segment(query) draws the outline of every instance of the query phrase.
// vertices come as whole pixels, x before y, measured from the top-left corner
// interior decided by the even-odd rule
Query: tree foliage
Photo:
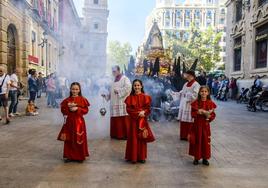
[[[192,26],[191,30],[189,32],[189,36],[187,40],[179,38],[173,33],[167,33],[167,35],[165,35],[165,43],[166,47],[171,47],[173,52],[173,58],[177,57],[179,55],[183,55],[187,58],[190,59],[189,58],[193,60],[197,58],[200,62],[198,68],[204,70],[209,71],[215,68],[216,63],[220,61],[220,54],[221,48],[219,44],[222,34],[221,32],[216,32],[211,28],[206,29],[208,30],[202,31],[200,30],[195,27]]]
[[[123,44],[118,41],[110,41],[108,45],[108,52],[109,64],[114,65],[119,65],[123,71],[123,69],[124,65],[128,65],[127,64],[131,55],[132,49],[131,44],[127,42],[128,43],[123,43]]]

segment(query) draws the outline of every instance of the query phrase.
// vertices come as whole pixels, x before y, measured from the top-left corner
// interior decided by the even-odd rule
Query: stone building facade
[[[16,67],[22,73],[18,76],[22,79],[27,77],[27,72],[31,67],[46,75],[50,73],[55,72],[58,61],[59,38],[58,33],[58,0],[20,0],[22,1],[15,0],[0,0],[0,65],[6,68],[10,74]]]
[[[57,66],[57,71],[60,75],[65,76],[69,76],[74,72],[80,71],[79,70],[80,66],[79,65],[79,59],[80,45],[81,45],[78,41],[78,40],[81,36],[81,31],[82,25],[75,6],[73,0],[65,0],[59,2],[59,27],[60,39],[59,60],[60,62],[58,68]]]
[[[243,0],[245,1],[240,0],[236,1],[232,0],[228,0],[226,3],[228,16],[227,19],[227,55],[226,72],[227,76],[232,77],[239,78],[238,80],[241,87],[248,87],[253,84],[253,77],[256,75],[263,77],[262,80],[264,84],[268,84],[268,65],[267,61],[268,47],[268,0],[253,0],[255,1]]]
[[[97,70],[96,72],[105,74],[107,59],[107,41],[108,33],[107,28],[109,12],[108,9],[108,4],[107,0],[85,0],[84,3],[82,24],[83,28],[81,36],[78,40],[80,40],[80,55],[81,59],[84,63],[85,69]]]
[[[156,6],[147,18],[146,23],[145,36],[146,39],[152,26],[155,21],[157,22],[163,36],[166,34],[171,32],[175,34],[178,40],[187,40],[190,36],[190,29],[192,24],[201,30],[206,30],[209,26],[216,30],[215,31],[223,33],[220,45],[222,47],[222,51],[220,54],[221,58],[221,62],[218,62],[219,65],[224,65],[226,57],[225,51],[226,47],[225,39],[226,35],[226,8],[223,0],[196,0],[198,1],[190,0],[183,1],[173,0],[156,0]]]

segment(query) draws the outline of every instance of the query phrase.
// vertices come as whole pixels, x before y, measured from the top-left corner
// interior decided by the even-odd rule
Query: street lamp
[[[46,77],[48,74],[48,55],[47,51],[48,53],[47,46],[48,41],[47,37],[48,35],[46,31],[43,32],[43,37],[45,38],[40,39],[43,41],[39,44],[38,45],[39,47],[40,45],[43,49],[46,44],[46,53],[45,51],[46,55]]]
[[[47,35],[46,31],[44,32],[43,33],[44,38],[40,39],[43,41],[39,44],[37,45],[42,47],[43,49],[44,47],[44,45],[47,44]]]

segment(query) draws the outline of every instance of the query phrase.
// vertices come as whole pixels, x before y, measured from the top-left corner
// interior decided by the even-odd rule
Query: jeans
[[[17,112],[18,98],[18,91],[16,90],[11,90],[9,94],[10,94],[11,104],[10,102],[9,110],[9,114],[11,113],[15,113]]]
[[[56,99],[55,92],[49,91],[47,91],[47,105],[49,106],[56,107],[57,103],[56,105]]]
[[[41,98],[42,93],[42,89],[39,89],[37,93],[37,98]]]
[[[35,102],[37,92],[35,91],[30,91],[30,96],[29,101],[31,101]]]

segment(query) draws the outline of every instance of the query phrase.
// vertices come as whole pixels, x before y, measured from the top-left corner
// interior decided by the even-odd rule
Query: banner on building
[[[36,57],[29,55],[28,54],[28,59],[29,63],[37,65],[39,65],[39,59]]]

